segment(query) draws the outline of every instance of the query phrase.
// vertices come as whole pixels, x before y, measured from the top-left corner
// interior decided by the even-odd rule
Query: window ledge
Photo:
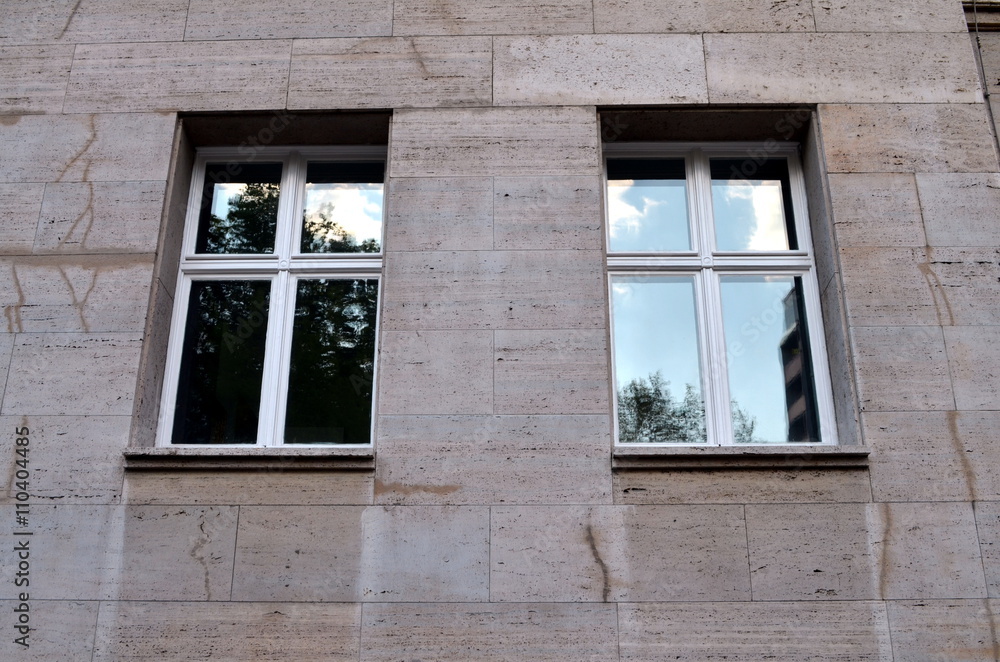
[[[835,468],[854,467],[866,467],[868,463],[869,448],[862,446],[810,446],[798,447],[780,446],[696,447],[635,446],[616,446],[613,455],[613,468],[618,469],[636,469],[659,468],[682,469],[731,468],[780,468],[789,469],[831,467]]]
[[[343,470],[370,470],[374,468],[374,451],[372,447],[276,448],[248,447],[244,448],[182,447],[175,448],[159,447],[125,449],[126,470],[164,470],[168,471],[218,469],[235,470],[276,471],[316,470],[332,469]]]

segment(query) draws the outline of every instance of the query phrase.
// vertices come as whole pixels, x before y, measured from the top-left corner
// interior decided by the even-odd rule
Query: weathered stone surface
[[[567,415],[608,413],[609,409],[607,333],[602,329],[578,329],[571,331],[497,331],[495,337],[494,360],[494,409],[496,414],[550,414]]]
[[[611,482],[608,469],[610,459],[610,425],[607,415],[599,416],[479,416],[449,417],[417,416],[382,416],[379,420],[377,445],[379,456],[375,489],[375,502],[391,504],[482,504],[515,503],[525,504],[610,503]]]
[[[604,328],[606,321],[606,295],[604,291],[603,256],[600,251],[520,251],[480,252],[452,252],[398,253],[387,259],[382,324],[384,329],[446,329],[450,328],[507,329],[561,329]],[[418,412],[423,413],[463,413],[459,412]]]
[[[989,172],[998,170],[994,149],[981,137],[989,131],[985,111],[981,104],[855,104],[851,105],[820,105],[819,110],[823,126],[828,167],[831,173],[870,172]]]
[[[129,0],[20,0],[7,7],[0,25],[0,45],[61,42],[68,43],[89,43],[135,41],[182,41],[189,0],[159,0],[155,3],[136,3]]]
[[[834,174],[828,178],[834,210],[837,242],[841,248],[868,246],[924,246],[927,242],[921,220],[921,205],[923,201],[917,196],[917,184],[912,174],[887,173],[883,174],[868,173],[863,175]],[[930,177],[948,177],[951,175],[926,175]],[[954,197],[949,197],[949,202],[954,204]]]
[[[163,472],[157,471],[143,472],[130,470],[124,479],[128,500],[133,503],[156,504],[183,504],[206,505],[210,504],[267,505],[366,505],[372,503],[374,478],[370,472],[350,471],[339,472],[287,471],[260,471],[249,474],[206,471]]]
[[[494,104],[499,105],[550,105],[704,103],[708,100],[705,73],[705,57],[701,38],[696,35],[577,35],[571,36],[494,37]]]
[[[495,601],[530,602],[715,600],[750,600],[750,580],[744,563],[747,557],[746,530],[741,506],[646,506],[562,507],[494,506],[492,512],[490,597]]]
[[[650,504],[733,504],[756,503],[822,503],[867,502],[871,500],[871,486],[868,472],[864,470],[834,470],[826,468],[819,470],[762,470],[750,472],[741,469],[731,470],[641,470],[619,471],[614,474],[614,503],[631,505]]]
[[[763,4],[749,0],[715,0],[709,3],[699,0],[676,0],[668,4],[652,0],[594,0],[594,20],[597,33],[728,32],[785,32],[814,30],[811,4],[806,0],[792,0],[782,3]]]
[[[385,330],[381,335],[379,413],[383,415],[472,414],[493,414],[493,334],[488,331],[397,331]]]
[[[446,37],[426,38],[386,37],[388,38],[299,40],[294,43],[288,93],[288,107],[294,109],[417,107],[476,106],[489,105],[492,101],[493,46],[489,37]]]
[[[537,604],[493,604],[471,605],[439,603],[435,604],[392,604],[366,605],[363,614],[361,644],[361,662],[396,662],[400,660],[434,660],[440,662],[507,662],[514,659],[523,662],[545,662],[549,660],[566,660],[600,662],[617,658],[618,645],[616,611],[613,605]]]
[[[870,0],[814,0],[816,29],[820,31],[879,32],[965,32],[967,28],[964,15],[959,6],[948,0],[930,0],[915,2],[894,3],[874,2]]]
[[[153,264],[152,256],[80,256],[68,261],[44,257],[32,258],[20,257],[0,260],[0,301],[10,332],[38,332],[49,331],[89,333],[110,332],[143,332]]]
[[[161,181],[53,183],[46,186],[35,236],[35,253],[152,253],[156,251],[159,228],[163,209],[165,184],[162,180]]]
[[[1000,244],[1000,225],[997,211],[1000,207],[1000,173],[981,174],[917,174],[917,183],[928,243],[933,246],[975,246],[994,247]]]
[[[385,245],[387,251],[480,250],[492,250],[494,243],[494,180],[489,177],[448,177],[444,178],[394,178],[390,180],[386,204],[387,213]]]
[[[41,206],[45,185],[40,183],[31,183],[27,184],[0,184],[0,255],[23,255],[31,253]]]
[[[738,35],[704,35],[709,99],[714,103],[976,103],[982,100],[977,76],[965,34],[947,34],[856,35],[852,34],[742,34]]]
[[[997,659],[1000,649],[992,633],[996,619],[997,605],[989,600],[922,600],[918,601],[895,601],[887,603],[889,623],[892,635],[892,652],[894,662],[924,662],[932,660],[965,660],[984,662]]]
[[[908,411],[953,409],[955,405],[945,349],[944,336],[940,327],[856,327],[851,334],[855,354],[859,399],[863,411]]]
[[[90,660],[93,652],[94,632],[97,624],[99,602],[73,602],[57,600],[48,601],[30,600],[28,613],[30,630],[26,640],[27,648],[13,642],[23,635],[12,627],[9,641],[5,641],[4,658],[10,662],[36,662],[41,659],[50,662],[77,662],[81,660]],[[17,624],[15,610],[23,604],[20,600],[0,601],[0,610],[10,615],[11,626]]]
[[[376,506],[366,509],[362,518],[363,542],[360,560],[361,566],[360,585],[361,599],[370,602],[486,602],[489,598],[490,509],[483,507],[416,506]]]
[[[495,248],[499,250],[558,250],[565,249],[598,250],[602,248],[602,218],[600,190],[600,179],[596,177],[496,177],[494,181],[493,215]]]
[[[195,42],[109,45],[81,45],[76,48],[72,72],[66,94],[65,113],[95,113],[120,111],[233,110],[271,109],[285,107],[292,42],[287,40],[256,41]],[[130,178],[153,179],[144,173]]]
[[[245,601],[286,600],[299,601],[346,602],[360,600],[359,570],[362,559],[362,515],[365,507],[345,506],[333,508],[327,506],[241,506],[232,595],[232,600]]]
[[[988,593],[992,599],[1000,595],[1000,503],[995,502],[980,502],[975,505],[975,516],[982,559]]]
[[[823,316],[823,324],[832,392],[836,426],[837,442],[844,445],[863,445],[859,423],[860,414],[859,409],[860,400],[856,379],[855,361],[844,309],[844,294],[840,278],[833,275],[826,287],[821,290],[820,300]]]
[[[987,73],[985,80],[986,87],[991,95],[1000,88],[1000,81],[994,73],[1000,71],[1000,35],[992,32],[983,32],[975,33],[974,24],[969,25],[973,45],[976,46],[977,37],[979,45],[975,48],[980,51],[983,67]]]
[[[102,604],[94,649],[94,662],[118,662],[156,659],[179,662],[202,658],[230,662],[244,662],[252,659],[279,662],[297,662],[309,659],[320,659],[331,662],[352,662],[358,660],[361,605],[276,603],[130,602]]]
[[[7,382],[8,373],[8,369],[10,365],[14,342],[16,336],[11,333],[0,333],[0,405],[2,405],[5,387]]]
[[[0,122],[0,152],[5,156],[0,162],[0,182],[30,182],[127,181],[139,178],[146,180],[165,180],[170,159],[170,150],[175,118],[170,114],[118,113],[97,115],[35,115],[18,117],[12,123]]]
[[[520,34],[569,34],[594,32],[593,4],[587,0],[547,0],[541,3],[524,0],[509,0],[502,2],[487,0],[468,0],[458,3],[433,0],[394,0],[393,33],[397,35]]]
[[[0,435],[0,458],[5,458],[11,469],[0,473],[7,476],[6,487],[0,494],[0,503],[15,503],[14,464],[17,459],[15,429],[28,428],[28,468],[30,472],[29,493],[34,503],[76,504],[80,503],[107,504],[119,503],[122,492],[123,467],[122,452],[127,444],[131,418],[127,416],[103,417],[77,416],[2,416],[0,420],[0,427],[6,434]],[[4,375],[0,368],[0,379]]]
[[[3,41],[0,37],[0,113],[61,113],[74,50],[70,45],[34,46],[2,46]]]
[[[621,660],[631,662],[652,662],[668,659],[686,662],[749,661],[766,659],[782,662],[843,662],[884,662],[891,659],[890,638],[885,608],[882,603],[846,601],[823,603],[784,602],[754,603],[691,603],[619,605],[620,641]]]
[[[504,176],[570,175],[597,175],[599,165],[597,120],[592,108],[561,107],[557,108],[506,108],[423,110],[402,110],[394,113],[389,173],[394,177],[499,175]]]
[[[312,0],[289,0],[278,5],[265,0],[193,0],[188,11],[185,35],[186,40],[221,40],[344,37],[381,36],[392,34],[392,0],[346,0],[318,5]]]
[[[954,391],[956,408],[960,410],[1000,410],[1000,326],[958,326],[944,328],[944,336]]]

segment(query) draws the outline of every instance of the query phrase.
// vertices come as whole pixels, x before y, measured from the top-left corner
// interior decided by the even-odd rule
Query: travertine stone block
[[[232,595],[232,600],[243,601],[288,600],[295,601],[348,602],[361,599],[358,586],[362,547],[362,516],[364,506],[241,506]]]
[[[269,39],[380,36],[392,34],[392,0],[341,0],[335,3],[318,4],[313,0],[289,0],[278,5],[266,0],[193,0],[188,11],[185,40]]]
[[[288,94],[288,107],[292,109],[339,108],[379,108],[473,106],[490,105],[492,101],[493,47],[489,37],[388,37],[384,38],[298,40],[294,42]]]
[[[137,3],[130,0],[20,0],[7,6],[0,28],[0,45],[62,42],[67,43],[90,43],[136,41],[179,41],[183,39],[189,0],[159,0],[154,3]]]
[[[614,503],[630,505],[653,504],[733,504],[756,503],[822,503],[867,502],[871,500],[871,485],[867,470],[854,469],[838,470],[825,468],[817,470],[764,470],[749,472],[742,470],[635,470],[615,472],[614,477]]]
[[[1000,223],[998,217],[1000,206],[1000,173],[980,174],[917,174],[917,183],[928,243],[933,246],[977,246],[994,247],[1000,244]]]
[[[375,507],[366,509],[362,518],[363,542],[361,553],[361,599],[368,602],[486,602],[489,598],[489,561],[490,513],[487,507],[412,506]]]
[[[1000,81],[997,77],[996,72],[1000,72],[1000,34],[989,32],[979,32],[978,36],[974,31],[974,25],[969,25],[972,43],[981,52],[982,65],[987,73],[985,80],[986,87],[991,94],[1000,88]],[[977,38],[979,42],[976,46]],[[986,18],[985,14],[982,18]]]
[[[603,328],[607,322],[603,272],[603,254],[599,251],[514,251],[480,252],[455,252],[397,253],[387,259],[382,324],[384,329],[557,329]]]
[[[955,405],[944,342],[944,336],[940,327],[855,327],[851,333],[855,356],[860,405],[863,411],[909,411],[954,409]]]
[[[839,276],[833,275],[825,288],[821,290],[820,299],[823,316],[823,331],[826,343],[836,425],[837,443],[845,445],[860,445],[864,443],[860,433],[859,420],[859,397],[855,374],[856,374],[855,361],[844,309],[844,295]]]
[[[120,582],[118,597],[125,600],[230,600],[233,577],[234,551],[236,544],[238,506],[126,506]]]
[[[742,506],[541,506],[493,506],[492,514],[490,599],[514,602],[640,601],[703,600],[749,601],[751,596],[747,565],[746,530]]]
[[[918,199],[916,182],[912,174],[898,174],[892,173],[878,174],[870,173],[862,175],[835,174],[829,177],[829,182],[834,213],[837,241],[841,248],[868,246],[924,246],[927,242],[921,220],[921,206],[922,200]],[[954,209],[955,197],[949,196],[949,212]],[[949,177],[952,175],[927,175],[931,177]]]
[[[381,337],[380,372],[379,413],[383,415],[472,414],[493,414],[493,337],[490,331],[443,331],[439,330],[409,331],[385,330]]]
[[[505,109],[501,108],[424,110],[420,109],[398,111],[394,115],[389,170],[393,177],[500,175],[505,176],[576,175],[598,175],[599,169],[597,118],[592,108],[578,107]]]
[[[150,472],[129,471],[125,478],[125,488],[128,501],[132,503],[155,504],[192,504],[196,505],[219,504],[260,505],[366,505],[372,503],[374,477],[370,472],[352,471],[339,472],[285,471],[277,470],[249,473],[222,473],[214,471]]]
[[[94,662],[122,662],[154,659],[175,662],[204,658],[226,662],[244,662],[248,660],[267,660],[275,662],[299,662],[312,659],[334,662],[352,662],[358,660],[361,605],[333,604],[257,603],[141,602],[114,602],[102,604],[94,647]]]
[[[0,255],[25,255],[31,253],[45,186],[40,183],[27,183],[25,184],[0,184]]]
[[[36,332],[49,331],[89,333],[108,332],[143,332],[153,266],[152,256],[148,255],[81,256],[69,260],[44,257],[32,258],[19,257],[0,260],[0,305],[4,310],[8,332]]]
[[[121,498],[123,473],[122,452],[127,443],[131,418],[127,416],[103,417],[75,416],[3,416],[0,420],[0,429],[9,433],[0,437],[0,457],[8,458],[11,466],[16,458],[14,428],[29,428],[29,446],[30,494],[34,503],[87,504],[117,504]],[[5,490],[0,497],[0,503],[15,503],[14,490]]]
[[[81,45],[76,48],[72,71],[66,95],[65,113],[94,113],[119,111],[234,110],[272,109],[285,107],[292,42],[287,40],[260,41],[196,42],[110,45]]]
[[[72,45],[32,46],[3,46],[0,39],[0,114],[27,113],[61,113],[74,50]]]
[[[975,504],[975,515],[978,532],[978,536],[989,596],[993,598],[1000,596],[1000,503],[994,502],[981,502]]]
[[[397,35],[448,35],[471,34],[487,35],[500,34],[567,34],[590,33],[594,31],[592,2],[586,0],[547,0],[543,2],[531,2],[527,0],[507,0],[500,2],[489,0],[467,0],[460,3],[434,0],[394,0],[393,33]]]
[[[175,118],[171,114],[148,113],[97,114],[95,115],[35,115],[18,117],[12,122],[0,122],[0,152],[5,156],[0,162],[0,182],[54,182],[154,180],[165,180],[169,163]]]
[[[984,662],[997,659],[1000,649],[992,633],[996,623],[997,603],[985,600],[922,600],[918,601],[894,601],[888,603],[888,616],[892,637],[893,661],[898,662],[924,662],[940,660],[965,660]]]
[[[891,659],[890,637],[884,604],[875,602],[844,601],[824,603],[789,602],[747,603],[692,603],[619,605],[620,641],[620,659],[629,662],[656,662],[668,659],[686,662],[707,662],[769,660],[780,662],[843,662],[884,662]]]
[[[449,177],[445,178],[392,178],[389,183],[387,198],[386,251],[492,250],[494,241],[494,183],[491,177]]]
[[[25,647],[13,642],[23,634],[10,627],[10,638],[5,643],[4,659],[10,662],[36,662],[41,659],[50,662],[76,662],[80,660],[92,660],[94,634],[98,618],[99,602],[41,601],[32,599],[29,604],[29,631]],[[0,601],[0,610],[11,615],[10,625],[14,626],[18,615],[13,611],[22,604],[19,600]]]
[[[610,463],[610,424],[607,415],[597,416],[383,416],[379,418],[377,447],[379,456],[375,488],[375,502],[389,504],[481,504],[514,503],[526,504],[609,503],[611,491]]]
[[[828,168],[831,173],[852,172],[989,172],[998,170],[994,149],[981,137],[988,134],[987,117],[982,104],[874,104],[870,105],[820,105],[819,110],[824,132]]]
[[[500,330],[496,332],[494,354],[494,409],[496,414],[554,414],[559,415],[600,414],[609,412],[609,388],[608,353],[605,329],[578,329],[570,331],[510,331]]]
[[[51,183],[46,186],[33,246],[36,253],[154,253],[157,249],[157,239],[163,210],[165,183],[161,181],[137,181],[139,182]]]
[[[494,104],[499,105],[551,105],[705,103],[708,99],[705,74],[705,56],[701,38],[696,35],[576,35],[568,36],[495,37]]]
[[[495,248],[499,250],[556,250],[565,249],[600,250],[603,245],[601,234],[603,217],[600,193],[600,178],[591,176],[571,177],[498,177],[494,179],[493,219]]]
[[[949,0],[914,0],[907,2],[888,3],[869,0],[814,0],[816,29],[822,32],[892,32],[915,33],[924,32],[967,32],[964,14],[959,6]]]
[[[714,0],[708,3],[701,0],[676,0],[667,4],[655,0],[594,0],[595,28],[597,33],[728,32],[786,32],[814,30],[812,7],[808,0],[791,0],[787,2],[766,4],[748,0]]]
[[[955,397],[956,409],[961,410],[1000,410],[1000,326],[958,326],[945,328],[944,335]]]
[[[56,415],[115,415],[130,416],[131,412],[141,340],[141,335],[117,333],[89,334],[67,333],[19,333],[15,339],[4,399],[2,414],[11,416]]]
[[[400,660],[434,660],[440,662],[508,662],[512,660],[523,662],[546,662],[550,660],[571,660],[585,662],[600,662],[616,659],[618,646],[616,609],[614,605],[532,604],[494,604],[472,605],[438,603],[366,605],[363,614],[361,642],[361,662],[396,662]]]
[[[873,34],[741,34],[737,35],[704,35],[709,98],[714,103],[976,103],[983,99],[978,87],[978,78],[965,34]]]
[[[8,375],[8,370],[11,360],[14,343],[16,336],[10,333],[0,333],[0,405],[2,405],[5,387]]]

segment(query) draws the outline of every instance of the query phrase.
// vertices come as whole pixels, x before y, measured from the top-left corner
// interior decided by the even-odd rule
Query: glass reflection
[[[196,281],[192,283],[184,338],[172,438],[175,444],[256,444],[270,289],[270,281]]]
[[[619,252],[691,251],[691,242],[688,216],[684,159],[608,159],[608,172],[609,250]]]
[[[721,276],[720,280],[726,341],[735,443],[820,442],[801,278],[790,276]]]
[[[761,165],[751,159],[744,160],[712,159],[711,164],[711,185],[717,250],[722,251],[767,251],[796,249],[786,160],[780,159],[771,160]]]
[[[304,253],[378,253],[381,248],[384,167],[383,162],[329,163],[312,162],[308,164],[305,203],[300,251]]]
[[[693,276],[615,276],[611,279],[619,439],[620,443],[671,443],[702,444],[707,442],[700,363]]]
[[[344,280],[321,279],[298,281],[285,426],[285,443],[337,443],[368,444],[370,436],[375,347],[375,329],[378,289],[378,280]]]
[[[282,163],[243,164],[209,163],[206,167],[206,173],[196,243],[196,252],[211,254],[269,254],[274,252],[274,247]]]

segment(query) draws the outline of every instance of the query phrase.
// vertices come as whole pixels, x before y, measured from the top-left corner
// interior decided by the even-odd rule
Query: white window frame
[[[257,448],[261,447],[363,449],[372,447],[375,436],[377,398],[378,350],[374,357],[370,438],[368,444],[284,444],[283,437],[297,284],[300,279],[377,280],[379,284],[374,346],[379,347],[386,206],[383,196],[381,244],[379,253],[301,253],[299,249],[302,229],[301,214],[304,204],[307,162],[312,161],[387,162],[387,149],[383,146],[352,146],[348,147],[258,147],[251,157],[234,148],[202,148],[198,150],[192,174],[173,308],[156,440],[157,446],[175,448]],[[181,361],[191,287],[196,280],[270,280],[271,287],[256,444],[180,444],[171,442]],[[246,255],[220,254],[197,254],[195,250],[207,164],[221,161],[237,165],[282,162],[282,168],[274,253]]]
[[[775,447],[791,449],[838,445],[832,389],[808,212],[807,196],[797,143],[770,141],[765,143],[753,142],[700,143],[607,143],[603,145],[603,183],[609,309],[612,375],[613,431],[615,448],[680,447]],[[784,275],[801,277],[814,381],[814,389],[821,442],[735,444],[731,417],[726,344],[724,334],[719,276],[734,274]],[[703,444],[652,442],[619,442],[618,383],[616,374],[612,280],[615,275],[693,276],[707,442]],[[798,249],[768,252],[728,252],[715,250],[711,186],[710,158],[752,159],[762,154],[787,160]],[[608,205],[607,160],[624,158],[684,159],[692,251],[611,252]]]

